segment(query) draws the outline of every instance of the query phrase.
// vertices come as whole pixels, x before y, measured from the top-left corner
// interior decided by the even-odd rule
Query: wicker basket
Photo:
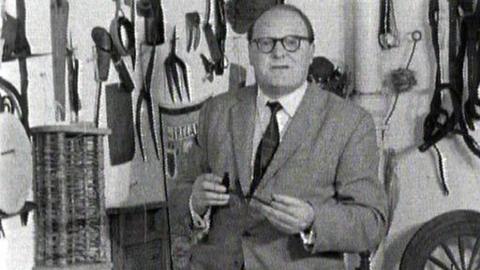
[[[103,137],[110,132],[106,129],[100,129],[89,126],[44,126],[32,128],[33,143],[34,183],[34,197],[37,207],[35,218],[35,269],[65,269],[69,269],[73,266],[85,267],[85,269],[97,269],[99,265],[105,264],[105,268],[99,269],[109,269],[107,250],[105,198],[104,194]]]

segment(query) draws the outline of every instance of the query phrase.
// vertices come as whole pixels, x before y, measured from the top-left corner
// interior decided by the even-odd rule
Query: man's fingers
[[[223,206],[228,204],[230,202],[227,200],[211,200],[206,203],[210,206]]]
[[[285,195],[277,194],[273,194],[273,196],[272,196],[274,201],[285,205],[289,205],[302,206],[304,203],[305,202],[297,198]]]
[[[229,202],[230,197],[228,194],[224,194],[211,192],[203,192],[198,198],[198,200],[201,205],[208,206],[212,206],[227,205]]]
[[[272,225],[278,229],[288,234],[292,234],[296,233],[296,229],[291,226],[287,224],[282,223],[282,222],[270,217],[267,217],[267,218]]]
[[[296,207],[292,207],[291,205],[286,205],[282,203],[280,203],[276,201],[272,201],[271,206],[273,208],[288,215],[295,217],[298,217],[298,210],[300,210]]]
[[[208,201],[228,201],[230,197],[228,194],[224,194],[212,192],[205,192],[204,195],[204,199]]]
[[[205,174],[204,177],[206,181],[214,182],[218,183],[221,183],[222,181],[222,177],[212,174]]]
[[[226,187],[216,182],[210,181],[207,180],[202,183],[202,186],[204,190],[209,191],[220,193],[225,193],[226,191]]]
[[[262,211],[267,215],[281,222],[286,224],[295,225],[297,222],[297,218],[289,214],[283,212],[271,207],[262,205],[261,208]]]
[[[262,205],[261,207],[262,209],[261,210],[272,225],[278,229],[285,232],[289,234],[296,233],[298,230],[295,225],[280,218],[279,217],[276,213],[275,209],[273,209],[270,207]]]

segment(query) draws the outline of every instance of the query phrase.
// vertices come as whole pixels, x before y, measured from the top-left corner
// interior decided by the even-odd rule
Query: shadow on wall
[[[399,265],[401,259],[406,246],[415,233],[421,226],[423,224],[418,224],[406,230],[402,233],[398,235],[393,239],[387,240],[389,243],[388,248],[384,251],[384,255],[382,263],[377,269],[398,269]]]

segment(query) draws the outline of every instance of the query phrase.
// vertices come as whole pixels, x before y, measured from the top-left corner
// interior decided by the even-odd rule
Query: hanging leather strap
[[[474,131],[475,127],[473,122],[480,119],[480,115],[476,110],[476,106],[480,106],[480,101],[478,97],[478,89],[480,81],[480,36],[479,32],[480,26],[480,7],[477,3],[477,1],[462,1],[463,5],[460,5],[463,10],[464,16],[461,26],[461,32],[460,36],[461,40],[461,45],[458,59],[460,61],[465,59],[467,62],[467,78],[468,98],[464,105],[465,113],[465,120],[469,129]],[[459,66],[458,76],[463,76],[465,66],[463,64]]]
[[[464,38],[457,39],[458,34],[457,30],[459,25],[458,6],[455,2],[448,2],[448,23],[439,19],[444,17],[438,13],[443,10],[439,4],[439,1],[445,1],[444,5],[449,0],[431,0],[429,7],[429,20],[432,30],[432,40],[437,64],[435,88],[430,107],[430,111],[424,122],[424,142],[419,148],[420,151],[425,151],[450,133],[462,135],[463,138],[469,149],[480,158],[480,148],[474,138],[469,134],[464,115],[462,101],[463,91],[463,65],[465,46]],[[443,70],[442,59],[443,55],[440,50],[439,43],[439,28],[448,30],[448,64],[446,67],[448,71]],[[442,105],[442,101],[446,96],[442,98],[442,92],[448,91],[453,110],[450,114]],[[461,46],[457,46],[459,41]],[[439,27],[442,22],[444,24]],[[445,71],[448,73],[446,77]]]

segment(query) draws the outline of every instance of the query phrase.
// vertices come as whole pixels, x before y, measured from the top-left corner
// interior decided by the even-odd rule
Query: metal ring
[[[421,31],[417,30],[416,30],[411,33],[411,37],[413,40],[414,41],[420,41],[422,39],[422,35]]]

